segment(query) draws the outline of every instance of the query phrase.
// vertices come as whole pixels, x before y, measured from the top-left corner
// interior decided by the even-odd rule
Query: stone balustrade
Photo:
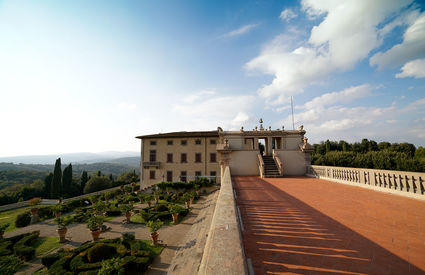
[[[260,177],[263,178],[264,178],[264,172],[265,174],[264,162],[262,156],[259,154],[257,154],[257,157],[259,162],[258,167],[259,165]]]
[[[211,224],[201,263],[198,274],[247,274],[247,270],[246,266],[241,233],[235,201],[231,177],[230,168],[227,166],[222,177],[221,186]]]
[[[425,200],[425,173],[385,170],[371,169],[340,167],[311,165],[307,167],[306,175],[329,180],[373,189]]]
[[[280,176],[284,175],[283,174],[283,163],[274,149],[273,150],[273,158],[275,161],[277,165],[279,172]]]

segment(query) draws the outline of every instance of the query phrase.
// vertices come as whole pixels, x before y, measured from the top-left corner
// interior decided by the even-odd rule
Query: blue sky
[[[181,130],[212,130],[220,126],[227,130],[243,128],[252,129],[262,117],[267,127],[292,129],[290,97],[294,98],[295,126],[304,125],[311,144],[328,139],[354,141],[369,138],[377,141],[410,142],[418,146],[425,144],[425,6],[419,1],[213,1],[14,1],[0,1],[0,113],[2,128],[0,136],[0,156],[67,153],[71,152],[138,151],[141,144],[134,137],[138,135]]]

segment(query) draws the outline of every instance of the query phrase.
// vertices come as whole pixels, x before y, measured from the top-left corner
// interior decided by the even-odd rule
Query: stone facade
[[[225,167],[229,166],[232,170],[232,174],[237,176],[250,175],[264,175],[260,172],[262,163],[260,152],[259,141],[262,140],[265,145],[264,151],[261,152],[263,156],[272,156],[274,160],[279,166],[280,176],[291,175],[305,175],[306,168],[310,163],[310,154],[312,150],[305,137],[305,131],[302,126],[298,130],[270,129],[264,129],[261,123],[260,128],[256,127],[252,130],[246,131],[242,128],[238,131],[223,131],[220,127],[215,131],[189,132],[178,132],[139,136],[141,140],[141,188],[150,186],[161,181],[169,181],[192,180],[198,177],[214,177],[218,183],[224,172]]]

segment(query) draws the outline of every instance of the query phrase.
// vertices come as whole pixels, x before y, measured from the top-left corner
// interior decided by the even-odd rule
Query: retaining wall
[[[238,220],[232,182],[231,177],[230,168],[226,166],[221,182],[221,188],[218,197],[207,240],[198,274],[247,274],[244,252],[240,227]]]

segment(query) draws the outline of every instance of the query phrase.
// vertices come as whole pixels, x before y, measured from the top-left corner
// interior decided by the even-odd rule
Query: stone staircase
[[[264,164],[264,177],[267,178],[277,177],[281,177],[279,170],[272,156],[262,156]]]

